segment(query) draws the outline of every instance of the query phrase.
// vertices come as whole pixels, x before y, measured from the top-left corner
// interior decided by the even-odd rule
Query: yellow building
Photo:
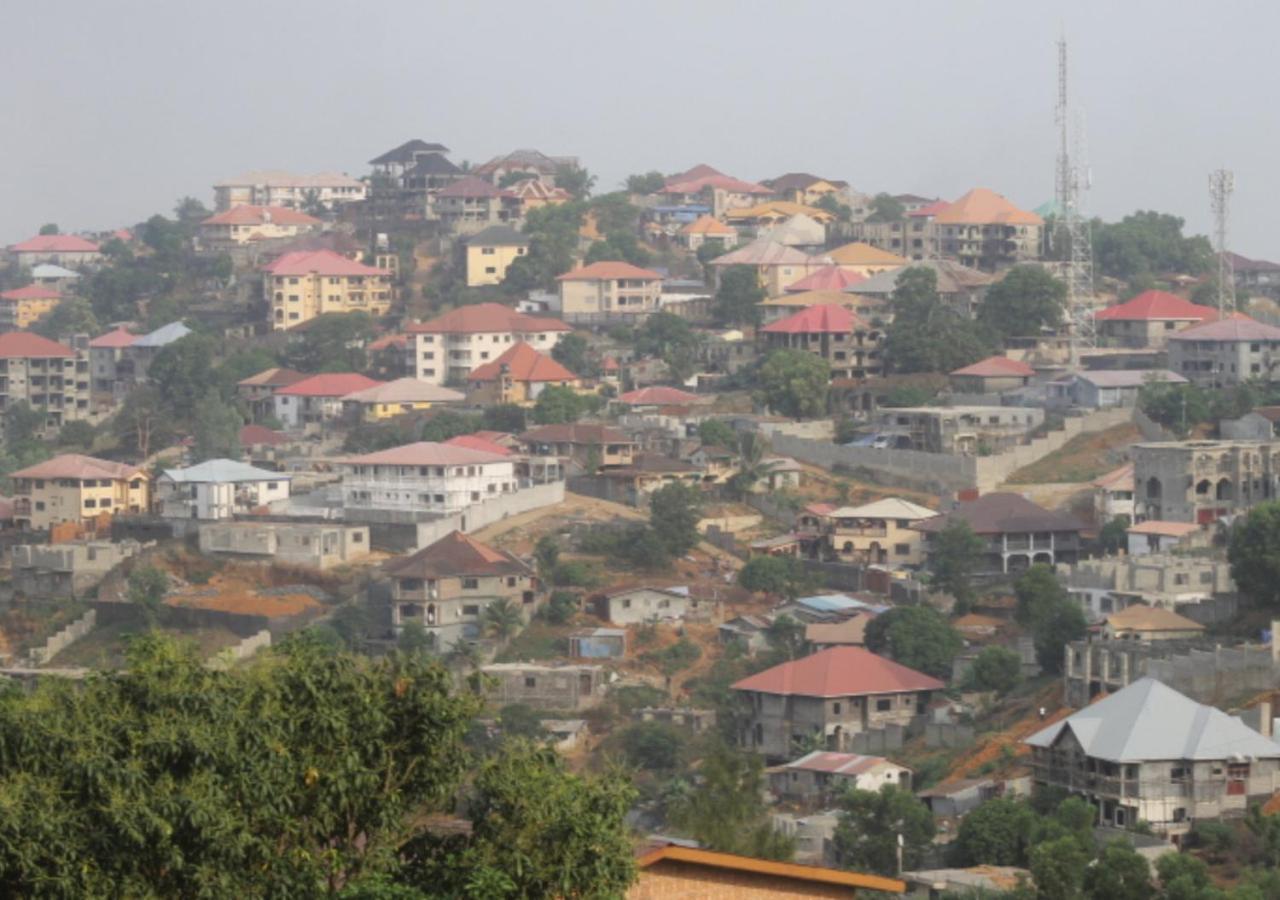
[[[150,480],[142,468],[77,454],[65,454],[13,473],[10,477],[14,486],[14,519],[18,528],[40,530],[65,522],[81,523],[105,515],[111,516],[121,512],[142,513],[149,509]]]
[[[391,271],[361,264],[330,250],[288,252],[264,268],[264,296],[270,308],[270,319],[273,330],[289,329],[324,314],[363,311],[375,317],[387,314],[394,298]]]
[[[818,269],[831,264],[831,260],[824,256],[810,256],[802,251],[784,244],[762,238],[733,250],[710,261],[709,265],[715,277],[715,286],[717,290],[723,273],[729,266],[746,265],[756,269],[762,286],[768,296],[777,296],[783,293],[789,286],[813,273]]]
[[[571,271],[558,277],[562,318],[567,322],[589,322],[631,319],[635,321],[658,310],[660,303],[662,277],[660,273],[620,261],[601,261]]]
[[[506,225],[493,225],[468,238],[466,242],[466,284],[470,287],[500,284],[505,277],[508,267],[517,259],[527,254],[530,240],[514,228]]]
[[[840,561],[868,565],[886,565],[890,566],[917,565],[924,561],[921,532],[913,530],[910,525],[939,515],[935,511],[899,498],[887,498],[857,507],[843,507],[830,512],[826,518],[830,522],[828,540],[831,551]]]
[[[729,210],[724,215],[725,221],[736,226],[745,226],[770,227],[778,225],[796,215],[805,215],[825,225],[834,220],[834,216],[823,209],[783,200],[774,200],[744,208]]]
[[[806,173],[790,173],[762,182],[773,191],[779,199],[814,207],[823,197],[831,196],[844,205],[848,205],[846,197],[848,183],[842,180],[826,179]]]
[[[55,288],[33,284],[0,293],[0,329],[8,330],[12,329],[25,330],[56,307],[63,297]]]
[[[834,263],[842,268],[869,278],[875,274],[909,265],[909,261],[903,257],[862,242],[853,242],[829,251],[828,255]]]
[[[581,385],[578,377],[550,356],[539,352],[525,343],[519,342],[494,360],[478,367],[467,376],[470,389],[468,398],[473,404],[484,405],[514,404],[529,405],[535,402],[539,394],[549,385],[576,389]]]
[[[319,228],[323,223],[315,217],[291,208],[276,206],[258,206],[245,204],[217,214],[201,222],[198,231],[201,242],[212,246],[241,245],[255,240],[291,238]]]
[[[428,409],[435,405],[462,402],[466,397],[460,392],[410,377],[405,377],[387,383],[383,383],[341,397],[344,411],[350,411],[364,421],[375,421],[390,418],[410,412]]]

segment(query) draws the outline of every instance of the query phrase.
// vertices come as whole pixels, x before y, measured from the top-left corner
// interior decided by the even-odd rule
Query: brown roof
[[[938,224],[973,224],[1042,225],[1044,220],[1034,213],[1021,210],[1001,195],[987,188],[975,188],[938,213],[935,220]]]
[[[306,374],[287,368],[276,367],[265,370],[238,382],[238,386],[287,387],[308,378]]]
[[[750,875],[764,876],[774,883],[779,879],[808,884],[829,884],[895,895],[905,893],[907,886],[905,882],[890,878],[822,867],[760,859],[680,846],[671,844],[648,850],[636,860],[642,870],[666,861],[723,870],[733,873],[734,883],[743,887],[751,885]],[[779,896],[786,896],[785,888],[773,887]]]
[[[469,382],[484,382],[497,380],[505,367],[513,380],[519,382],[577,382],[578,377],[553,358],[540,352],[521,340],[515,344],[497,358],[476,368],[468,376]]]
[[[732,689],[782,695],[794,695],[816,697],[837,697],[938,690],[944,687],[943,683],[932,677],[875,654],[861,647],[836,646],[800,659],[778,665],[732,684]]]
[[[1132,605],[1121,611],[1110,615],[1106,619],[1107,624],[1114,629],[1144,631],[1203,631],[1205,626],[1170,610],[1160,607],[1148,607],[1141,605]]]
[[[64,345],[32,333],[15,331],[0,335],[0,358],[70,358],[75,356],[74,351]]]
[[[607,425],[575,423],[573,424],[556,424],[541,426],[525,432],[519,436],[521,442],[588,444],[632,443],[631,439],[625,432]]]
[[[1004,356],[996,355],[984,359],[965,367],[952,371],[951,375],[983,377],[1005,377],[1010,376],[1029,377],[1035,375],[1035,370],[1025,362],[1014,360]]]
[[[630,280],[661,280],[661,273],[620,261],[601,261],[578,268],[559,276],[557,281],[584,281],[625,279]]]
[[[614,478],[624,478],[646,473],[665,473],[676,474],[701,471],[699,467],[687,461],[655,454],[637,454],[629,466],[605,469],[600,472],[601,477]]]
[[[532,572],[529,566],[506,551],[491,547],[459,531],[455,531],[411,555],[391,561],[383,568],[386,574],[396,577],[438,578],[463,576],[524,575]]]
[[[864,644],[866,625],[875,616],[865,613],[858,613],[838,623],[813,623],[806,625],[805,638],[809,643],[817,645],[849,645],[860,646]]]
[[[115,480],[131,478],[141,471],[139,467],[113,461],[100,459],[78,454],[64,454],[12,473],[9,477],[14,478],[41,479],[54,479],[61,478],[77,480],[86,479],[106,479]]]
[[[204,220],[200,225],[257,225],[270,223],[281,225],[321,225],[321,220],[300,211],[285,207],[248,205],[237,206]]]
[[[950,513],[916,523],[910,527],[923,532],[935,532],[943,530],[953,519],[964,521],[978,534],[995,534],[1011,532],[1032,532],[1079,531],[1084,526],[1073,517],[1045,509],[1016,493],[998,492],[985,495],[971,501],[962,502]]]
[[[1197,524],[1193,523],[1157,520],[1149,520],[1129,527],[1126,533],[1133,534],[1142,534],[1175,537],[1183,537],[1199,531],[1201,527]]]
[[[470,448],[436,442],[423,441],[347,458],[341,462],[352,465],[387,465],[420,466],[462,465],[507,462],[504,456]]]

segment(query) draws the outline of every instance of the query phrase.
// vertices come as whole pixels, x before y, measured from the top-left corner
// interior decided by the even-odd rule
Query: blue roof
[[[827,594],[796,599],[797,603],[815,610],[832,612],[841,610],[870,608],[870,604],[855,599],[843,594]]]
[[[282,473],[266,470],[238,461],[227,459],[213,459],[182,469],[168,469],[164,471],[163,477],[175,482],[184,483],[229,483],[275,481],[290,481],[290,476]]]
[[[191,333],[191,329],[178,320],[163,326],[135,340],[130,347],[145,347],[156,348],[163,347],[180,339]]]

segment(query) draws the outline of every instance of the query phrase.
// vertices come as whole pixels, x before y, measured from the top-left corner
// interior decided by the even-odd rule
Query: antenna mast
[[[1059,129],[1059,147],[1055,169],[1056,231],[1054,241],[1062,256],[1061,270],[1067,290],[1067,324],[1071,367],[1077,367],[1080,347],[1092,347],[1097,343],[1093,311],[1093,271],[1091,241],[1088,223],[1082,213],[1082,194],[1090,186],[1083,162],[1083,140],[1078,126],[1073,155],[1068,104],[1067,44],[1064,36],[1058,40],[1058,92],[1054,118]]]
[[[1211,207],[1215,223],[1215,247],[1218,257],[1218,274],[1217,297],[1219,315],[1225,315],[1234,311],[1236,302],[1234,286],[1234,272],[1227,248],[1228,229],[1230,212],[1230,200],[1234,190],[1234,174],[1231,170],[1219,169],[1210,173],[1209,179]]]

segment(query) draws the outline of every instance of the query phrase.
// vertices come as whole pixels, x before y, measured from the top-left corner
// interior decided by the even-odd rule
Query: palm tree
[[[766,440],[754,432],[746,432],[739,437],[738,458],[739,470],[730,480],[730,490],[739,497],[747,496],[758,481],[767,475],[778,464],[774,461],[765,461],[764,455],[768,448]]]
[[[451,647],[446,657],[448,664],[452,667],[463,669],[469,669],[473,672],[478,670],[482,662],[478,648],[475,643],[460,638]]]
[[[489,603],[482,616],[482,628],[486,635],[505,640],[518,632],[523,622],[523,618],[519,608],[508,599],[502,598]]]

